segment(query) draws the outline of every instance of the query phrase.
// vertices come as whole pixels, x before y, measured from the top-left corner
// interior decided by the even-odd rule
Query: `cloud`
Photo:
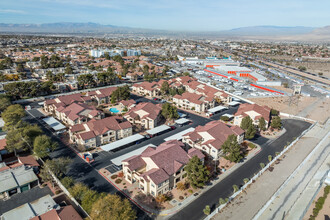
[[[0,9],[0,13],[4,13],[3,14],[7,13],[10,14],[8,13],[13,14],[26,14],[26,12],[21,10],[17,10],[7,9]]]

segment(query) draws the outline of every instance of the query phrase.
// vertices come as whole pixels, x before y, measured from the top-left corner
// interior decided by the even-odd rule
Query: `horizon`
[[[2,6],[0,9],[0,17],[1,23],[12,24],[34,24],[57,23],[93,23],[123,27],[176,31],[220,31],[246,27],[265,26],[288,27],[323,27],[329,25],[330,15],[327,10],[330,6],[330,2],[323,0],[317,0],[313,2],[302,0],[293,0],[289,2],[283,0],[266,2],[261,0],[250,1],[244,0],[209,2],[203,2],[199,0],[193,0],[188,4],[182,1],[175,1],[171,0],[167,1],[162,0],[154,2],[149,2],[145,0],[137,2],[130,0],[123,2],[116,0],[112,2],[101,0],[92,1],[90,0],[83,0],[78,2],[71,0],[32,0],[28,2],[21,0],[6,1],[0,0]]]

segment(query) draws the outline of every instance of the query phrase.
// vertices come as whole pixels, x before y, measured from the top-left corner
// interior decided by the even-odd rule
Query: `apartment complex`
[[[118,116],[112,116],[103,119],[97,120],[92,120],[86,123],[82,124],[77,124],[73,126],[69,129],[69,133],[71,142],[81,145],[85,146],[87,148],[95,147],[109,143],[125,137],[131,136],[133,132],[132,129],[132,125],[127,121],[123,118]]]
[[[124,116],[130,123],[134,125],[138,125],[146,129],[151,129],[158,126],[160,122],[161,118],[161,105],[148,102],[144,103],[140,103],[130,109]]]
[[[195,130],[184,135],[183,136],[182,142],[188,144],[191,148],[196,148],[210,155],[217,160],[221,157],[222,153],[221,148],[224,143],[230,135],[235,135],[239,144],[243,142],[244,138],[244,130],[238,126],[234,126],[230,127],[224,123],[220,121],[212,121],[203,126],[199,126],[195,128]]]
[[[176,140],[172,140],[163,143],[157,147],[149,147],[143,151],[140,155],[136,155],[122,161],[124,177],[130,184],[137,182],[141,191],[146,194],[149,194],[155,196],[166,193],[175,187],[179,181],[183,180],[186,176],[186,172],[184,170],[185,165],[189,162],[189,159],[195,156],[202,160],[205,158],[202,152],[196,149],[191,149],[187,152],[181,148],[185,145],[181,142]]]
[[[205,112],[207,109],[212,108],[214,107],[215,103],[214,99],[211,97],[206,97],[202,95],[195,94],[195,93],[186,92],[181,95],[176,94],[178,95],[173,96],[173,103],[180,108],[191,110],[198,112]]]
[[[252,104],[246,103],[240,105],[236,113],[235,114],[234,121],[234,125],[240,126],[241,122],[244,117],[249,116],[252,120],[254,125],[255,124],[257,126],[259,122],[259,119],[263,117],[265,119],[266,123],[266,128],[270,125],[271,115],[270,117],[271,108],[270,108],[267,106],[261,106],[256,104]]]

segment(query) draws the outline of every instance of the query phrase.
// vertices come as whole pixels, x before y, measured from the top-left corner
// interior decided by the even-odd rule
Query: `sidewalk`
[[[260,211],[254,219],[259,219],[263,220],[272,219],[281,219],[284,217],[288,220],[293,220],[298,219],[304,215],[303,211],[307,208],[310,201],[319,188],[321,180],[327,172],[329,168],[328,166],[330,150],[330,133],[328,133],[315,149],[311,155],[307,158],[304,161],[288,180],[275,195],[276,196],[266,208],[265,210]],[[327,129],[329,132],[329,127]]]
[[[306,157],[322,139],[326,135],[329,130],[329,123],[327,127],[325,127],[318,124],[308,132],[284,155],[279,163],[275,165],[273,171],[267,171],[256,180],[250,187],[246,189],[246,193],[242,194],[229,205],[223,209],[220,213],[215,216],[214,219],[226,219],[241,220],[244,215],[244,219],[252,219],[258,212],[269,200],[295,170],[302,162]]]

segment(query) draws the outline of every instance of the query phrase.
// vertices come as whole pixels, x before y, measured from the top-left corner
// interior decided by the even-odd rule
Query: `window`
[[[160,183],[159,185],[158,183],[158,188],[162,186],[163,184],[164,183]]]
[[[106,134],[101,135],[104,137],[108,136],[107,132]]]
[[[151,193],[154,197],[155,194],[154,191],[151,191]]]
[[[153,184],[150,185],[154,188],[156,186]]]
[[[176,172],[176,175],[179,175],[181,172],[181,170],[180,170]]]

